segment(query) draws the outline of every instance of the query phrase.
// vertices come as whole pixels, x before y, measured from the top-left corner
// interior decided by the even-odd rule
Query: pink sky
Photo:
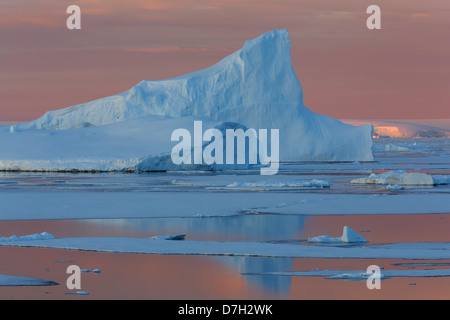
[[[369,1],[353,0],[238,0],[65,0],[0,0],[0,121],[35,119],[48,110],[58,109],[123,92],[144,79],[151,80],[169,78],[208,67],[244,45],[245,40],[252,39],[272,29],[287,28],[291,36],[293,65],[304,91],[304,102],[311,110],[337,118],[370,119],[417,119],[450,118],[450,19],[450,2],[439,0],[373,0]],[[79,5],[82,11],[82,30],[69,31],[66,27],[66,8],[73,3]],[[366,8],[372,4],[380,5],[382,12],[382,30],[369,31],[366,27]]]

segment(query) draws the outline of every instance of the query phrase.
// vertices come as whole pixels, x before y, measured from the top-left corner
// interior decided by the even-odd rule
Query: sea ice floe
[[[86,291],[77,291],[75,292],[67,292],[64,294],[75,295],[89,295],[90,293]]]
[[[49,286],[58,285],[58,283],[50,280],[39,279],[35,278],[18,276],[4,275],[0,275],[0,286]]]
[[[222,189],[245,190],[269,190],[278,189],[285,188],[283,189],[296,188],[306,188],[321,189],[330,188],[331,184],[327,181],[322,180],[318,179],[313,179],[309,181],[285,180],[274,180],[251,182],[235,182],[229,183],[226,187],[222,187],[208,188],[211,189]]]
[[[298,271],[276,272],[256,273],[262,275],[292,276],[305,276],[324,277],[325,279],[329,279],[353,281],[366,281],[372,274],[365,271],[353,270],[314,270],[310,271]],[[381,270],[380,275],[380,280],[401,277],[450,277],[450,269],[438,269],[416,270],[412,270]]]
[[[407,172],[403,170],[399,170],[395,171],[390,171],[379,174],[372,173],[369,177],[363,178],[355,179],[350,182],[353,184],[372,184],[398,186],[430,186],[442,184],[449,184],[450,180],[448,175],[431,175],[419,172]]]
[[[151,237],[151,239],[156,240],[185,240],[186,235],[184,234],[178,234],[174,235],[159,235]]]
[[[93,273],[97,274],[101,273],[101,270],[97,268],[98,269],[82,269],[81,272],[84,273]]]
[[[55,237],[49,233],[45,232],[41,232],[43,233],[31,234],[32,235],[19,236],[19,237],[15,235],[8,237],[0,237],[0,242],[27,241],[37,240],[41,240],[54,239]]]

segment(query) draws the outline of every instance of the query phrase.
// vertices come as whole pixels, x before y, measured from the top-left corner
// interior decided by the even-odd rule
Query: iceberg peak
[[[266,33],[252,40],[247,40],[244,46],[240,51],[245,52],[251,51],[256,49],[259,50],[264,49],[269,50],[262,53],[264,54],[271,51],[271,49],[275,48],[279,49],[280,48],[286,49],[289,54],[290,50],[291,44],[289,35],[286,29],[277,29]]]

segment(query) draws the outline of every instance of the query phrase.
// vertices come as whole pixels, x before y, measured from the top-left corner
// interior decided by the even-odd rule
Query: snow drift
[[[48,112],[39,119],[26,123],[14,125],[2,131],[2,140],[10,139],[4,132],[11,136],[30,130],[36,135],[40,135],[37,130],[50,131],[57,140],[61,130],[69,130],[73,132],[149,117],[167,117],[181,119],[186,117],[205,118],[218,123],[231,122],[255,129],[280,129],[280,161],[372,161],[372,140],[373,128],[370,124],[356,127],[326,116],[314,113],[304,106],[302,89],[292,66],[290,55],[291,46],[289,36],[286,30],[274,30],[245,43],[244,47],[209,68],[172,79],[157,81],[142,81],[131,89],[123,93],[63,109]],[[146,133],[159,136],[160,142],[166,144],[166,154],[173,147],[170,142],[170,136],[161,136],[157,125],[154,130],[148,129]],[[149,143],[142,143],[138,158],[144,158],[152,151],[154,139],[149,138]],[[26,159],[33,155],[22,148],[13,148]],[[116,159],[130,158],[125,152]],[[135,136],[142,141],[142,135],[136,130]],[[103,151],[107,148],[109,141],[104,141]],[[9,160],[0,152],[0,160]],[[153,161],[147,161],[146,169],[152,165]],[[59,150],[61,157],[66,150]]]

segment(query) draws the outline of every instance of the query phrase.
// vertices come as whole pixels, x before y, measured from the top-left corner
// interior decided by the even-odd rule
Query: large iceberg
[[[287,30],[274,30],[246,43],[243,48],[235,52],[209,68],[175,78],[157,81],[142,81],[128,91],[112,96],[63,109],[48,112],[37,120],[13,126],[7,130],[10,135],[18,134],[25,131],[35,132],[39,130],[51,131],[53,136],[58,136],[58,130],[85,130],[95,127],[129,122],[131,127],[133,120],[155,117],[182,119],[188,119],[191,127],[193,118],[209,119],[219,126],[224,123],[237,123],[247,128],[262,129],[279,129],[279,161],[373,161],[372,144],[373,126],[365,125],[356,127],[326,116],[314,113],[303,105],[303,92],[292,65],[290,55],[291,44]],[[172,147],[170,136],[160,138],[167,146],[167,153]],[[145,143],[138,158],[145,158],[150,145]],[[136,131],[136,137],[142,142],[142,135]],[[0,154],[0,160],[9,160],[4,157]],[[122,159],[127,158],[127,154],[122,154]],[[84,154],[84,159],[88,158],[89,154]],[[154,120],[148,125],[154,125]]]

